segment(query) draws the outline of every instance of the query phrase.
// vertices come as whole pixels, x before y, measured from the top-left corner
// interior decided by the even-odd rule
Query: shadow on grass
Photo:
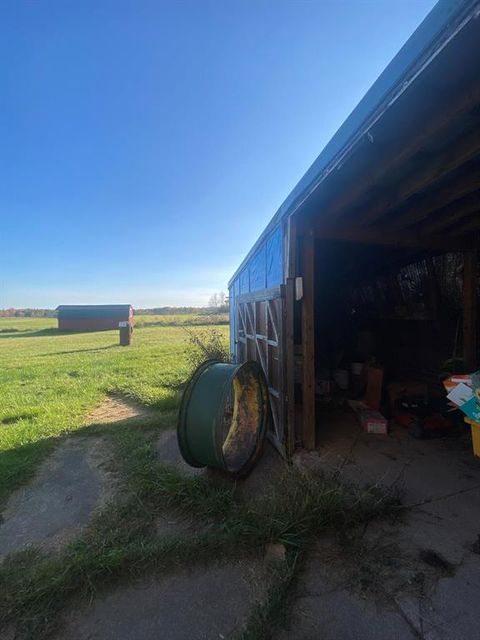
[[[82,353],[89,352],[95,352],[119,347],[118,343],[110,345],[92,348],[78,349],[72,350],[58,351],[54,351],[37,354],[34,355],[34,357],[39,357],[57,355],[65,355]]]
[[[49,336],[63,336],[83,334],[97,333],[97,331],[81,331],[59,330],[56,326],[38,330],[19,330],[14,328],[10,330],[6,329],[2,329],[0,332],[0,339],[10,339],[25,338]],[[115,329],[111,330],[105,330],[108,331],[115,331]]]
[[[163,429],[176,426],[176,411],[170,410],[158,410],[152,409],[152,415],[141,415],[112,422],[95,422],[64,433],[57,436],[42,439],[0,452],[0,514],[3,509],[9,497],[15,490],[31,481],[37,472],[40,466],[51,452],[68,439],[88,436],[109,437],[119,430],[128,429],[133,427],[142,431],[153,431],[157,429]]]
[[[4,330],[0,333],[0,339],[12,339],[48,336],[60,335],[64,333],[59,331],[58,328],[52,327],[38,330],[14,330],[16,329],[10,331]]]

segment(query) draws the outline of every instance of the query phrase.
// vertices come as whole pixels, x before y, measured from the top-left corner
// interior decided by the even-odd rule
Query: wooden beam
[[[479,189],[480,185],[480,167],[476,166],[473,171],[461,175],[451,179],[447,182],[435,188],[432,192],[416,197],[413,204],[402,208],[394,212],[389,216],[388,221],[385,225],[391,230],[398,230],[406,228],[419,223],[426,219],[431,213],[437,210],[444,210],[451,203],[455,202]]]
[[[438,233],[445,229],[450,227],[459,222],[467,216],[479,210],[480,206],[480,193],[476,192],[458,200],[453,202],[447,206],[437,211],[431,220],[427,220],[415,228],[418,234],[427,236],[433,234]]]
[[[361,228],[351,228],[347,226],[343,229],[325,230],[319,230],[315,232],[315,237],[321,239],[382,246],[389,246],[400,249],[405,248],[416,248],[428,251],[463,251],[471,246],[468,240],[458,239],[452,239],[450,236],[446,237],[434,237],[412,233],[399,233],[379,232]]]
[[[315,238],[311,232],[310,234],[303,236],[302,249],[302,269],[303,287],[302,310],[302,345],[303,367],[302,401],[302,441],[305,448],[310,450],[315,449],[316,442],[315,401],[315,331],[314,300],[315,296],[314,279]]]
[[[411,158],[424,149],[428,147],[429,143],[433,137],[442,137],[454,122],[470,113],[480,103],[480,85],[476,78],[474,84],[465,92],[460,92],[449,107],[442,109],[434,117],[421,123],[420,129],[407,131],[402,138],[408,142],[395,153],[387,157],[380,158],[377,164],[370,172],[365,172],[353,186],[327,207],[325,221],[332,221],[343,216],[362,195],[379,184],[387,174],[395,172]]]
[[[286,259],[285,261],[287,274],[286,275],[287,278],[293,278],[296,276],[297,254],[297,225],[295,216],[290,216],[285,224],[285,236],[287,240],[286,253]]]
[[[461,224],[448,229],[448,234],[456,240],[461,236],[465,236],[465,234],[469,234],[471,236],[470,240],[473,248],[475,246],[475,242],[474,237],[476,232],[480,231],[480,209],[474,215],[470,217]]]
[[[463,285],[463,353],[464,365],[468,371],[474,371],[477,367],[477,351],[478,347],[477,342],[478,329],[477,325],[478,317],[478,300],[477,296],[478,276],[478,256],[477,251],[471,251],[464,254]]]
[[[400,206],[409,198],[418,192],[429,187],[443,178],[448,174],[480,154],[480,128],[478,124],[474,129],[469,131],[453,144],[449,144],[446,148],[437,153],[425,154],[423,159],[418,162],[403,179],[390,189],[386,190],[383,196],[352,214],[352,218],[364,224],[371,224]]]

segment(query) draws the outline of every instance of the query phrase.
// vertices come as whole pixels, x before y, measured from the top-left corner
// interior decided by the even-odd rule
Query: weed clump
[[[188,341],[186,351],[186,357],[189,367],[189,376],[204,362],[208,360],[215,360],[223,362],[231,362],[231,357],[225,339],[221,332],[217,329],[213,328],[208,328],[195,330],[184,328],[188,336]]]

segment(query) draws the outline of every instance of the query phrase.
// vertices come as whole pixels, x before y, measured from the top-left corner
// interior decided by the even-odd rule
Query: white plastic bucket
[[[351,365],[351,369],[352,375],[361,375],[364,366],[364,362],[353,362]]]
[[[349,383],[349,374],[348,370],[340,369],[335,369],[333,375],[333,377],[339,388],[343,390],[348,389]]]

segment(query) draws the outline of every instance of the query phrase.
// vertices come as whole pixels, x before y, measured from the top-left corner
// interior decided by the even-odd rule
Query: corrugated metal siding
[[[119,324],[122,320],[117,317],[106,317],[102,318],[58,318],[58,329],[62,331],[78,331],[83,332],[113,330],[118,329]]]
[[[58,318],[117,318],[120,320],[127,320],[130,318],[132,309],[130,305],[61,305],[57,308]]]

